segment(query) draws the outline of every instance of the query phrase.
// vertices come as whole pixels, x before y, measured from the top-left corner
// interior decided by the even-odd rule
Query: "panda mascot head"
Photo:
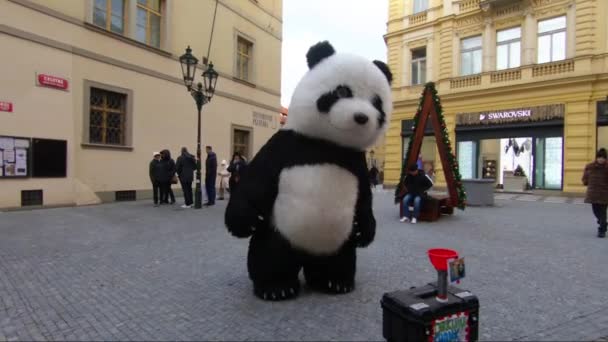
[[[309,70],[301,80],[294,91],[289,108],[289,116],[285,127],[305,135],[330,141],[336,144],[362,151],[374,144],[378,137],[384,134],[389,122],[392,109],[391,87],[392,75],[386,64],[380,61],[370,61],[362,57],[348,54],[337,54],[329,42],[325,41],[312,46],[306,56]]]

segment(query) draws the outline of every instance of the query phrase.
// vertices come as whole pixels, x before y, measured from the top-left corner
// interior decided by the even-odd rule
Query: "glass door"
[[[535,145],[536,154],[535,159],[535,188],[554,190],[562,190],[563,152],[563,137],[550,137],[548,138],[536,138]]]
[[[477,141],[462,141],[458,143],[457,158],[460,171],[462,179],[472,179],[477,177]]]

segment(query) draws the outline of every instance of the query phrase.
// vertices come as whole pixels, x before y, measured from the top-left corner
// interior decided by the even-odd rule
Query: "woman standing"
[[[229,179],[230,173],[227,169],[227,161],[222,159],[220,171],[218,173],[220,185],[219,183],[219,195],[218,200],[224,200],[224,192],[229,189]]]
[[[593,211],[598,223],[598,238],[605,238],[608,225],[607,220],[608,196],[608,154],[605,148],[598,149],[596,156],[596,160],[586,166],[582,180],[583,184],[587,187],[587,192],[585,202],[592,204]]]
[[[230,165],[227,170],[230,174],[229,185],[230,193],[233,194],[236,190],[240,179],[241,173],[246,165],[241,156],[237,151],[233,155]]]

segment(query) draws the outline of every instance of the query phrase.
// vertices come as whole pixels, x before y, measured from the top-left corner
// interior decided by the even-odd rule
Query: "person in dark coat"
[[[246,165],[244,161],[239,152],[234,152],[233,156],[229,166],[227,170],[230,172],[229,185],[230,193],[231,195],[236,191],[240,179],[241,173],[244,169]]]
[[[422,205],[423,198],[428,190],[433,186],[432,180],[426,175],[425,175],[423,170],[419,170],[417,164],[415,163],[408,167],[408,172],[403,181],[403,185],[407,191],[402,203],[404,216],[401,218],[400,222],[406,222],[410,221],[414,224],[416,223],[419,216]],[[414,212],[412,217],[409,207],[413,202]]]
[[[215,204],[215,199],[216,195],[215,193],[216,187],[217,165],[217,158],[215,152],[213,152],[211,146],[206,146],[207,158],[206,158],[205,181],[205,186],[207,194],[207,202],[203,205],[210,206]]]
[[[161,204],[169,204],[169,196],[171,199],[171,204],[175,204],[175,197],[171,189],[171,181],[176,171],[175,163],[171,156],[170,151],[165,149],[161,151],[161,158],[160,162],[157,166],[158,170],[159,181],[161,185]]]
[[[370,170],[369,171],[369,175],[371,187],[374,188],[378,185],[378,181],[379,171],[376,167],[377,166],[372,166]]]
[[[156,172],[156,167],[160,162],[160,152],[153,152],[153,158],[149,164],[149,175],[153,188],[153,196],[154,206],[158,206],[159,204],[160,183],[157,177]]]
[[[184,195],[185,203],[181,208],[191,208],[193,203],[193,197],[192,186],[194,175],[195,170],[196,172],[197,164],[195,156],[189,153],[186,147],[182,147],[181,151],[181,155],[177,159],[176,166],[176,170]]]
[[[585,166],[582,182],[587,188],[585,203],[590,203],[599,226],[597,236],[600,238],[605,238],[608,226],[607,219],[608,197],[608,154],[605,148],[600,148],[597,153],[595,161]]]

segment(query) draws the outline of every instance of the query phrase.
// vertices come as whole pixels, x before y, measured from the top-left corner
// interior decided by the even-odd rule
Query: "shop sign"
[[[469,341],[469,334],[470,328],[468,323],[469,317],[468,312],[464,311],[433,320],[432,334],[428,340],[436,342],[461,341]]]
[[[39,86],[46,87],[63,90],[67,90],[68,88],[68,80],[54,76],[43,74],[38,74],[37,77],[37,83]]]
[[[565,118],[564,117],[565,107],[562,103],[557,105],[551,105],[532,107],[503,110],[472,113],[460,113],[456,115],[456,122],[457,126],[485,125],[490,124],[497,124],[523,122],[545,121]]]
[[[259,113],[254,112],[253,115],[253,125],[256,126],[268,128],[276,128],[276,121],[274,117],[275,116]]]
[[[9,113],[13,112],[13,104],[10,102],[8,102],[0,101],[0,111],[5,112],[9,112]]]

